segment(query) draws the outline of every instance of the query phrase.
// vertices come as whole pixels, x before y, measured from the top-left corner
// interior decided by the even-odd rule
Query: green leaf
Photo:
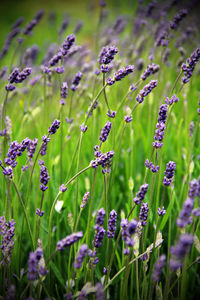
[[[58,280],[59,282],[63,287],[64,288],[65,288],[65,284],[62,276],[56,265],[51,261],[50,263],[50,267],[52,270],[54,274]]]

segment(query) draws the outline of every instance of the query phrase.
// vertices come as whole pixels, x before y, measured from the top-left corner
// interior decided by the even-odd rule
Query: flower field
[[[121,3],[121,13],[113,7],[113,1],[83,1],[81,6],[70,2],[69,12],[63,3],[57,11],[53,11],[50,6],[36,10],[25,9],[20,18],[16,12],[15,21],[9,20],[2,27],[5,34],[0,37],[0,187],[0,299],[36,299],[79,299],[177,300],[197,299],[200,294],[200,127],[200,57],[198,1],[134,1]]]

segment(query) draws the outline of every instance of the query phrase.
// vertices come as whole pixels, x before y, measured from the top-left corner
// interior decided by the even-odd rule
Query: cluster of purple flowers
[[[2,216],[0,218],[0,235],[2,235],[1,247],[0,247],[2,254],[2,260],[0,263],[0,264],[5,265],[9,265],[11,261],[12,252],[14,245],[15,223],[16,224],[13,219],[7,223],[5,218],[6,217]]]
[[[72,234],[67,236],[58,242],[57,243],[57,248],[59,251],[63,250],[67,247],[70,246],[76,242],[83,237],[83,232],[81,231],[76,233],[72,233]]]
[[[157,38],[155,44],[157,47],[160,46],[167,47],[169,43],[169,40],[167,38],[168,34],[167,30],[163,30],[162,33],[161,31]]]
[[[128,219],[122,219],[120,224],[122,231],[122,239],[125,243],[126,247],[124,250],[124,255],[128,255],[130,251],[129,251],[128,247],[133,247],[134,243],[132,236],[136,231],[138,222],[135,220],[130,221],[130,223],[129,224]]]
[[[112,125],[112,123],[108,121],[107,122],[104,126],[101,132],[99,139],[101,142],[105,142],[107,139],[111,129]]]
[[[166,255],[164,254],[160,256],[157,261],[155,265],[152,277],[153,281],[158,282],[160,281],[160,276],[161,278],[162,271],[165,265],[166,261]]]
[[[67,82],[63,82],[61,87],[61,91],[60,94],[62,98],[67,98],[68,92],[68,86]]]
[[[80,130],[84,133],[87,131],[88,127],[86,124],[84,127],[84,123],[80,125]]]
[[[140,209],[139,218],[142,226],[144,227],[147,223],[146,221],[148,217],[148,213],[149,209],[148,207],[148,203],[142,203],[142,205]]]
[[[196,65],[198,62],[200,58],[200,48],[197,48],[191,55],[187,60],[186,63],[182,64],[182,66],[181,67],[184,74],[184,77],[182,77],[182,81],[185,85],[189,81],[191,77]]]
[[[91,163],[90,163],[93,168],[97,168],[100,164],[102,166],[103,170],[102,169],[103,174],[108,173],[111,171],[112,159],[112,158],[114,155],[114,151],[112,150],[105,153],[101,153],[100,149],[99,151],[95,151],[95,153],[96,159],[91,161]]]
[[[183,207],[176,222],[177,226],[181,228],[185,228],[187,225],[191,224],[192,220],[191,214],[193,211],[195,197],[198,196],[200,197],[200,180],[198,181],[197,179],[193,179],[189,184],[188,198],[185,201],[183,205]]]
[[[84,259],[87,255],[88,251],[88,246],[86,244],[82,244],[77,255],[75,259],[74,266],[76,269],[80,269],[82,265],[82,263]]]
[[[179,24],[184,18],[185,17],[186,17],[188,13],[187,9],[182,9],[174,16],[173,21],[170,22],[170,27],[172,30],[176,30],[178,28]]]
[[[55,119],[50,127],[49,126],[48,133],[52,135],[53,134],[55,134],[57,130],[58,130],[60,125],[60,121],[56,119],[56,121]]]
[[[69,23],[69,17],[65,17],[58,32],[59,35],[61,35],[66,29]]]
[[[43,134],[42,141],[42,146],[40,152],[40,153],[42,156],[46,155],[47,147],[47,145],[50,140],[50,138],[48,136],[44,135]]]
[[[87,203],[90,196],[90,192],[86,192],[83,197],[81,203],[80,208],[83,209]]]
[[[148,189],[148,184],[146,183],[144,183],[140,188],[139,192],[137,193],[135,198],[134,199],[135,204],[139,205],[144,199]]]
[[[95,248],[99,248],[102,244],[104,236],[106,232],[103,227],[102,224],[103,226],[105,216],[105,212],[104,208],[102,208],[97,211],[96,222],[95,222],[96,224],[94,228],[95,228],[95,235],[93,243]]]
[[[127,67],[121,69],[116,72],[115,73],[113,79],[112,79],[109,77],[108,76],[106,83],[107,81],[107,84],[111,86],[112,85],[117,81],[120,81],[121,80],[128,75],[134,71],[134,67],[133,65],[130,65],[126,66]]]
[[[133,120],[132,115],[128,116],[127,114],[125,117],[124,115],[124,121],[127,123],[129,123]]]
[[[17,68],[15,68],[9,76],[8,79],[9,83],[10,84],[6,85],[6,89],[7,91],[11,91],[15,89],[15,85],[14,87],[13,83],[20,83],[24,81],[31,73],[32,69],[28,67],[26,68],[25,68],[20,72],[21,71]]]
[[[83,75],[82,72],[77,72],[74,77],[72,81],[72,83],[71,87],[70,87],[72,91],[76,91],[79,84]]]
[[[108,109],[107,116],[111,118],[115,118],[116,114],[116,111],[109,111]]]
[[[165,208],[164,210],[164,205],[161,209],[160,206],[157,211],[158,216],[163,216],[166,212]]]
[[[175,271],[176,270],[182,267],[184,260],[184,259],[186,255],[189,251],[194,241],[193,237],[191,234],[185,233],[180,236],[179,241],[176,245],[170,248],[170,251],[173,257],[171,258],[169,263],[171,270]]]
[[[23,32],[25,36],[26,35],[30,35],[31,34],[33,29],[38,23],[42,17],[44,13],[43,9],[42,11],[41,9],[35,16],[33,20],[29,23],[27,24]]]
[[[159,165],[155,166],[154,166],[153,162],[151,162],[147,159],[146,158],[145,165],[146,167],[150,169],[152,169],[150,170],[154,173],[157,173],[159,170]]]
[[[44,276],[47,274],[47,270],[45,267],[43,255],[43,249],[39,247],[38,247],[35,252],[31,252],[29,255],[28,266],[28,280],[33,281],[37,279],[38,277],[38,275]]]
[[[11,44],[13,39],[20,33],[20,29],[19,26],[24,22],[24,18],[19,18],[12,27],[12,29],[10,33],[8,34],[4,43],[4,45],[1,52],[0,53],[0,59],[2,59],[7,53]]]
[[[107,234],[108,238],[113,238],[115,234],[117,221],[117,214],[115,210],[113,209],[110,213],[109,219],[108,222],[108,227]]]
[[[89,112],[89,117],[92,116],[93,111],[95,110],[98,105],[98,101],[95,101],[95,103],[92,102],[89,106],[89,107],[86,114],[88,115]],[[92,105],[92,110],[91,108]]]
[[[68,35],[66,39],[64,41],[62,45],[62,48],[60,48],[59,52],[52,57],[49,62],[50,67],[51,66],[54,66],[64,57],[68,54],[70,49],[73,45],[75,41],[75,35],[73,34],[69,34],[71,35]]]
[[[165,129],[165,125],[167,118],[167,113],[168,109],[167,104],[162,104],[159,109],[159,114],[158,121],[156,125],[156,129],[154,138],[153,147],[157,149],[162,147],[163,145],[162,141],[164,137]]]
[[[38,139],[36,138],[33,140],[26,138],[23,142],[22,140],[22,145],[24,141],[24,148],[27,144],[27,156],[30,161],[33,157],[34,153],[35,153],[38,142]]]
[[[165,102],[166,104],[171,106],[174,102],[175,103],[179,102],[179,98],[174,94],[171,98],[170,100],[168,96],[165,100]]]
[[[45,212],[43,211],[39,211],[41,210],[37,208],[36,210],[36,214],[40,217],[42,217],[43,216]]]
[[[48,189],[47,185],[50,178],[48,174],[46,166],[44,165],[44,161],[40,160],[39,159],[40,171],[40,181],[41,183],[40,188],[43,192],[47,190]]]
[[[99,59],[98,60],[101,65],[106,65],[110,63],[114,58],[114,57],[118,52],[118,51],[117,47],[113,46],[107,46],[103,47],[99,55]]]
[[[165,175],[163,180],[163,184],[166,186],[169,186],[171,183],[174,176],[174,171],[175,173],[176,166],[175,162],[171,161],[170,160],[168,164],[167,162],[166,171],[164,173]]]
[[[136,101],[140,103],[142,103],[144,101],[144,97],[146,97],[157,85],[157,80],[153,80],[143,88],[136,97]]]
[[[151,64],[147,66],[147,67],[141,76],[141,78],[143,81],[147,79],[151,74],[154,74],[158,72],[160,68],[160,66],[153,63],[151,63]]]

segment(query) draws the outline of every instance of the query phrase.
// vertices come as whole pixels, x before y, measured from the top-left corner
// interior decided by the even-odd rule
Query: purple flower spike
[[[52,124],[48,130],[49,134],[52,134],[50,135],[57,133],[55,132],[59,129],[60,123],[60,121],[59,120],[55,120]]]
[[[136,97],[136,101],[139,103],[142,103],[144,101],[144,97],[146,97],[157,85],[157,80],[153,80],[143,88]]]
[[[166,254],[165,256],[164,254],[160,256],[155,265],[152,277],[153,281],[158,282],[160,281],[160,278],[162,273],[162,269],[164,268],[166,261]]]
[[[105,142],[107,139],[111,129],[112,124],[110,124],[112,123],[108,121],[103,128],[100,135],[99,140],[103,142]]]
[[[146,220],[147,220],[149,208],[148,207],[148,203],[143,203],[141,207],[139,217],[141,221],[141,225],[144,227],[147,223]]]
[[[169,186],[171,183],[174,176],[174,171],[175,173],[176,166],[175,162],[171,161],[167,164],[166,169],[165,173],[164,171],[165,176],[163,180],[163,184],[167,186]]]
[[[72,79],[72,84],[70,88],[71,88],[72,91],[76,91],[79,84],[81,80],[83,74],[81,72],[77,72],[79,73],[76,73],[73,80]]]
[[[82,232],[78,232],[76,233],[72,233],[72,234],[67,236],[63,239],[57,243],[57,249],[60,251],[64,250],[66,247],[70,246],[76,242],[83,237],[83,233]]]
[[[103,225],[105,216],[105,212],[104,208],[102,208],[98,210],[97,213],[96,220],[96,224],[101,225]]]
[[[109,111],[108,109],[107,116],[111,118],[115,118],[116,114],[116,112],[114,111]]]
[[[87,203],[90,196],[90,192],[86,192],[83,197],[83,198],[81,202],[80,208],[83,209]]]
[[[107,234],[108,238],[113,238],[115,234],[117,221],[117,214],[115,210],[112,210],[110,213],[108,224],[108,229]]]
[[[88,246],[86,244],[82,244],[80,248],[79,252],[75,259],[74,266],[76,269],[80,269],[82,265],[84,259],[87,255],[88,251]]]
[[[134,197],[134,201],[136,205],[140,204],[143,200],[147,192],[148,188],[148,184],[144,183],[146,184],[143,184],[140,188],[139,192],[137,193],[135,199]]]

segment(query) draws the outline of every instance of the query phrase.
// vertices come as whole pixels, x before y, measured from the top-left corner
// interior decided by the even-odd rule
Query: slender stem
[[[171,92],[171,96],[173,92],[182,74],[182,70],[181,70],[176,79],[172,89]]]
[[[18,196],[18,198],[22,207],[23,211],[26,221],[29,233],[31,240],[33,251],[34,249],[34,244],[33,237],[29,221],[26,211],[24,204],[19,192],[17,187],[13,179],[12,182],[16,191],[16,192]]]
[[[104,97],[107,108],[110,113],[111,111],[109,107],[108,101],[106,93],[106,91],[104,88],[103,92],[104,90]],[[105,73],[103,73],[103,86],[105,86]]]
[[[38,239],[40,236],[40,230],[41,218],[42,217],[38,216],[39,217],[38,224]],[[42,194],[40,206],[40,212],[41,212],[43,204],[44,198],[44,192],[43,190]]]
[[[138,271],[138,258],[136,261],[136,288],[137,296],[137,300],[140,300],[139,287]]]
[[[113,282],[126,268],[126,266],[123,267],[118,271],[104,288],[105,291]],[[135,258],[131,260],[128,264],[128,266],[132,264],[141,257],[145,255],[147,252],[148,254],[150,250],[146,250],[145,252],[139,255]]]

